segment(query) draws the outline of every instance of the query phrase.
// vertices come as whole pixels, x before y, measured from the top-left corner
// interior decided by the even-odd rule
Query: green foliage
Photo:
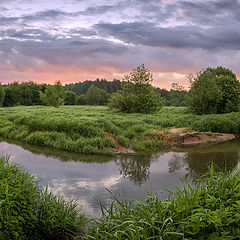
[[[107,101],[107,94],[105,90],[98,88],[93,85],[91,86],[90,86],[86,94],[86,104],[89,105],[106,105]]]
[[[83,94],[77,97],[77,105],[86,105],[86,96],[87,95]]]
[[[48,85],[46,88],[45,93],[40,92],[40,97],[43,103],[50,106],[59,107],[60,105],[64,105],[65,98],[65,94],[64,89],[60,81],[56,81],[54,85]]]
[[[72,84],[66,84],[64,88],[68,91],[74,91],[78,96],[84,94],[86,94],[90,86],[94,86],[104,90],[108,93],[110,94],[116,92],[116,91],[121,89],[121,83],[120,81],[115,79],[112,81],[108,81],[105,79],[98,79],[98,77],[95,81],[91,81],[89,80]]]
[[[144,202],[123,200],[116,198],[109,209],[102,208],[102,217],[96,221],[95,225],[89,232],[86,239],[109,239],[113,240],[124,239],[164,239],[168,240],[187,239],[240,239],[240,231],[239,227],[240,221],[240,193],[240,174],[236,171],[233,173],[217,173],[212,170],[209,173],[210,176],[202,178],[200,182],[194,186],[190,183],[182,180],[183,188],[178,188],[175,194],[169,191],[170,195],[168,200],[162,201],[156,196],[149,196]]]
[[[0,82],[0,106],[1,108],[5,97],[5,91]]]
[[[240,103],[240,83],[237,79],[235,74],[230,70],[226,68],[220,67],[215,68],[206,68],[203,72],[199,72],[196,76],[190,76],[191,90],[190,88],[188,103],[191,110],[198,114],[221,113],[226,113],[240,110],[239,109]]]
[[[72,202],[67,202],[60,197],[55,196],[47,190],[43,191],[39,185],[35,177],[18,165],[14,163],[9,163],[8,158],[1,156],[0,159],[0,200],[1,204],[0,219],[0,239],[5,240],[24,240],[47,239],[64,239],[68,240],[72,239],[76,236],[83,235],[84,227],[86,220],[84,216],[79,214],[76,204]]]
[[[76,105],[77,101],[77,96],[75,92],[71,91],[66,91],[65,94],[65,105]]]
[[[40,96],[39,92],[41,92],[45,90],[46,86],[45,84],[38,84],[31,82],[25,82],[21,83],[15,82],[5,86],[5,98],[3,104],[4,107],[7,107],[21,105],[38,105],[42,104],[42,101],[40,100]]]
[[[153,80],[152,75],[148,69],[147,70],[143,64],[135,69],[128,75],[127,74],[123,80],[122,86],[122,90],[117,92],[118,93],[113,94],[109,101],[109,107],[118,109],[120,112],[133,113],[155,113],[160,110],[163,105],[162,97],[158,94],[150,84]]]

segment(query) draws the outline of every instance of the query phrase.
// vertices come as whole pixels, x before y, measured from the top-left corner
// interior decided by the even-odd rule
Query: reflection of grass
[[[109,209],[103,209],[103,217],[96,221],[96,225],[89,233],[86,239],[110,239],[114,240],[123,239],[167,239],[165,240],[180,239],[239,239],[240,233],[239,225],[240,223],[240,218],[239,214],[240,210],[240,198],[239,194],[240,188],[240,174],[235,173],[229,174],[216,173],[211,170],[209,177],[205,178],[194,188],[188,183],[183,182],[184,186],[183,190],[177,189],[176,198],[170,198],[165,201],[159,200],[157,196],[149,196],[144,202],[134,201],[129,202],[120,200],[117,197]]]
[[[0,196],[1,208],[0,215],[0,239],[5,240],[50,239],[64,239],[69,240],[74,238],[74,236],[83,235],[86,220],[84,216],[79,214],[76,203],[71,202],[67,202],[60,197],[57,197],[47,191],[41,190],[34,176],[27,172],[17,164],[10,164],[7,157],[0,156]]]
[[[169,127],[186,127],[194,129],[198,131],[206,131],[232,133],[238,133],[240,129],[240,113],[234,113],[222,115],[210,115],[198,116],[190,113],[184,108],[164,107],[159,114],[124,114],[115,112],[105,107],[73,106],[63,106],[58,108],[38,106],[30,107],[20,106],[22,107],[4,108],[0,108],[0,136],[11,139],[20,140],[32,144],[45,146],[58,149],[64,149],[72,152],[91,153],[109,153],[118,148],[118,144],[125,148],[132,148],[138,151],[147,151],[165,148],[162,141],[166,141],[168,135],[164,128]],[[166,135],[161,135],[163,131]],[[110,134],[113,138],[108,138]]]

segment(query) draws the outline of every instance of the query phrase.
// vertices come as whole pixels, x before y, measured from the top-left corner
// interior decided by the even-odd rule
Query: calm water
[[[221,144],[194,148],[190,149],[175,149],[168,152],[146,155],[109,157],[109,156],[88,155],[76,154],[45,148],[22,144],[17,142],[7,142],[0,139],[0,152],[9,155],[11,160],[19,163],[35,174],[41,181],[42,186],[48,185],[53,192],[61,195],[68,199],[76,199],[81,206],[84,212],[91,216],[99,216],[99,202],[108,207],[114,197],[105,189],[108,189],[116,194],[121,194],[122,198],[140,200],[145,198],[148,192],[156,193],[162,198],[166,197],[166,193],[161,187],[167,188],[173,190],[176,185],[181,187],[181,182],[178,177],[186,178],[190,178],[195,181],[199,176],[207,171],[209,164],[213,161],[217,169],[222,170],[226,169],[231,170],[237,165],[240,159],[240,142],[234,141]]]

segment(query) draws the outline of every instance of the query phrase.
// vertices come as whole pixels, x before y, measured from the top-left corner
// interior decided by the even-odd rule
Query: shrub
[[[77,96],[75,92],[71,91],[66,91],[65,94],[66,95],[65,98],[65,105],[76,105],[77,101]]]

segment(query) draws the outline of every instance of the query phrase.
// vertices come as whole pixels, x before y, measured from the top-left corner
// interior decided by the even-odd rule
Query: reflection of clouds
[[[227,146],[225,151],[220,151],[216,146],[210,148],[204,147],[205,152],[193,150],[181,152],[170,152],[143,156],[139,155],[135,156],[119,156],[115,159],[102,163],[91,161],[86,162],[76,161],[60,161],[53,155],[43,153],[39,155],[41,148],[39,148],[38,155],[28,151],[17,145],[0,142],[0,153],[3,149],[7,155],[11,155],[11,160],[21,164],[37,176],[42,186],[48,183],[48,187],[54,194],[58,194],[67,199],[71,199],[75,200],[86,214],[92,216],[100,216],[100,210],[99,205],[101,202],[104,206],[109,207],[114,197],[105,189],[109,189],[113,194],[119,195],[123,198],[129,200],[135,199],[140,200],[145,199],[148,191],[159,195],[162,199],[166,193],[161,187],[174,191],[176,186],[182,187],[179,177],[184,177],[191,171],[196,172],[201,170],[204,165],[208,162],[207,156],[213,157],[213,152],[216,159],[222,164],[224,159],[230,159],[229,163],[239,159],[239,154],[240,144]],[[89,159],[95,160],[96,156],[89,155]],[[71,153],[67,158],[71,160]],[[79,155],[78,159],[81,159],[81,155]],[[240,165],[237,170],[240,171]],[[224,148],[221,146],[220,150]]]

